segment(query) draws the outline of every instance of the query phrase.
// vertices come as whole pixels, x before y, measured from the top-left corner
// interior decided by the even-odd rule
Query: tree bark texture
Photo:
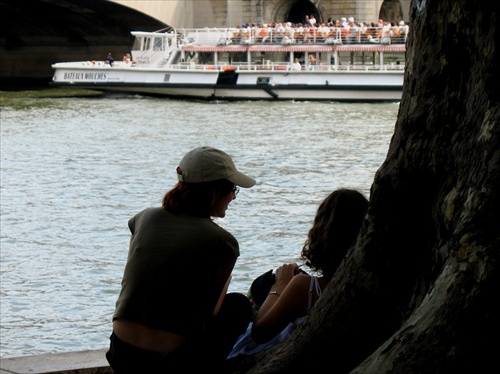
[[[467,0],[412,0],[403,97],[387,157],[375,176],[371,191],[369,211],[357,242],[304,323],[287,342],[270,350],[232,363],[232,373],[284,373],[307,372],[349,373],[483,373],[498,365],[496,356],[499,352],[499,281],[497,266],[500,250],[500,87],[499,2]]]

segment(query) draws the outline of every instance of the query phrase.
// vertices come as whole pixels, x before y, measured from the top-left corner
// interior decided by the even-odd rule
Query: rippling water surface
[[[128,96],[66,96],[48,91],[2,93],[1,124],[1,344],[1,358],[46,353],[105,348],[111,329],[111,320],[128,249],[128,219],[144,207],[160,205],[163,194],[176,183],[175,168],[185,152],[197,146],[210,145],[224,150],[232,155],[238,168],[257,179],[255,188],[242,190],[230,207],[225,218],[216,221],[234,234],[240,243],[241,255],[234,271],[230,291],[246,292],[254,277],[285,262],[296,262],[318,205],[329,192],[340,187],[358,188],[368,197],[374,174],[385,158],[397,116],[398,104],[356,104],[293,102],[276,103],[272,102],[206,103]]]

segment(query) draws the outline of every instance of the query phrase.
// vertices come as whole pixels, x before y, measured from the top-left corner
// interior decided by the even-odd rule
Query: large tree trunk
[[[403,96],[394,134],[386,160],[377,173],[371,191],[369,212],[360,237],[327,289],[306,320],[289,341],[271,350],[236,362],[233,372],[265,373],[319,372],[344,373],[412,373],[489,372],[491,367],[498,367],[496,355],[500,352],[499,337],[498,276],[497,265],[500,249],[500,129],[498,123],[500,115],[500,50],[496,49],[499,36],[499,2],[467,0],[413,0]]]

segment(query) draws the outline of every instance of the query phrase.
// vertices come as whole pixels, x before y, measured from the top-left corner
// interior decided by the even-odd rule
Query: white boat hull
[[[403,82],[403,71],[394,70],[386,71],[353,70],[345,71],[328,70],[306,71],[247,70],[226,72],[221,70],[171,69],[115,68],[108,67],[96,68],[80,66],[76,63],[60,63],[53,65],[55,72],[52,85],[79,87],[111,92],[121,92],[182,98],[221,100],[316,100],[369,101],[397,101],[401,99]]]

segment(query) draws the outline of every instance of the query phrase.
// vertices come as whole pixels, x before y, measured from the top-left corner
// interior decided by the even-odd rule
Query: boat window
[[[150,48],[151,38],[147,37],[145,37],[144,40],[142,47],[142,50],[145,51],[149,50]]]
[[[271,79],[270,77],[257,77],[257,84],[269,84]]]
[[[142,37],[136,37],[134,41],[134,46],[133,44],[132,50],[137,50],[135,51],[141,50],[141,47],[143,39]]]
[[[170,80],[170,74],[165,74],[164,78],[164,82],[169,82]]]
[[[164,50],[163,45],[163,38],[159,37],[155,37],[157,38],[154,38],[154,45],[153,50],[157,51],[161,51]]]

